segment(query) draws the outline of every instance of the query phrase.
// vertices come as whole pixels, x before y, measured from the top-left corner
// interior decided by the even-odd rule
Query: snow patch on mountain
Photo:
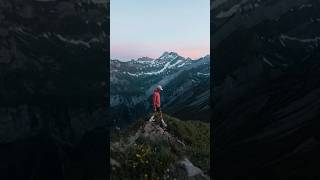
[[[234,6],[227,11],[223,11],[216,15],[217,18],[227,18],[231,16],[236,13],[240,6],[240,4],[238,4]]]
[[[263,57],[263,61],[267,64],[272,67],[274,67],[274,66],[267,58]]]
[[[304,4],[300,6],[299,9],[308,8],[310,8],[314,6],[311,4]]]
[[[183,63],[177,66],[179,68],[184,66],[185,64],[186,66],[186,62]]]
[[[174,52],[170,52],[169,54],[169,52],[165,52],[164,54],[163,52],[163,55],[159,57],[159,59],[164,60],[170,59],[174,59],[180,56],[178,54]]]
[[[82,45],[88,47],[86,48],[90,48],[92,46],[87,42],[85,42],[81,40],[68,39],[59,34],[55,35],[62,41],[77,45]]]
[[[136,74],[128,72],[124,72],[127,74],[131,76],[139,77],[141,74]]]
[[[237,12],[241,7],[244,3],[248,2],[248,0],[242,0],[242,1],[237,4],[236,4],[230,8],[226,11],[222,11],[217,14],[216,17],[217,18],[227,18],[231,16]]]
[[[217,0],[213,1],[213,8],[216,8],[221,5],[229,1],[227,0]]]
[[[205,76],[209,76],[211,74],[209,73],[205,73],[197,72],[198,77],[199,76],[201,75]]]
[[[186,71],[190,70],[190,69],[198,67],[198,66],[208,64],[209,67],[210,59],[207,55],[206,57],[208,58],[205,58],[201,60],[197,60],[193,62],[193,63],[189,65],[179,69],[179,71],[173,74],[171,74],[162,78],[161,81],[160,81],[149,88],[146,92],[146,96],[148,96],[152,94],[153,90],[156,86],[158,84],[162,84],[160,85],[165,86],[179,75],[183,72]]]
[[[48,39],[52,37],[55,37],[59,39],[60,41],[75,45],[79,45],[84,46],[88,48],[91,48],[91,43],[98,42],[100,42],[101,41],[97,38],[93,38],[88,41],[78,40],[73,39],[69,39],[65,37],[60,34],[56,34],[49,32],[45,32],[38,35],[32,36],[37,39],[42,38]],[[18,27],[14,30],[18,33],[25,34],[25,35],[29,35],[29,33],[22,28],[20,27]]]
[[[170,68],[177,66],[176,65],[182,62],[183,62],[183,60],[179,60],[173,64],[171,64],[167,67]]]
[[[304,43],[312,43],[320,41],[320,37],[308,38],[301,38],[293,37],[286,35],[281,35],[280,38],[284,40],[298,41]]]
[[[154,72],[149,72],[143,74],[150,75],[155,75],[159,74],[163,72],[169,67],[170,63],[169,61],[168,63],[166,63],[162,69],[158,71]]]

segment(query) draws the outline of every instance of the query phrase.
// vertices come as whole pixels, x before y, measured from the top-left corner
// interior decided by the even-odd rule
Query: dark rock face
[[[320,31],[319,11],[320,5],[318,1],[308,0],[300,1],[296,0],[290,1],[285,0],[275,1],[233,1],[229,1],[213,1],[211,10],[214,15],[211,21],[212,29],[212,42],[214,62],[214,91],[212,97],[213,112],[212,117],[214,144],[213,150],[214,178],[219,179],[307,179],[320,179],[318,168],[320,157],[319,153],[320,147],[319,131],[320,105],[320,63],[319,43]]]
[[[61,0],[42,1],[38,0],[2,0],[0,4],[0,142],[1,149],[0,179],[100,179],[104,179],[107,175],[105,167],[107,163],[105,159],[108,140],[107,128],[108,122],[106,115],[108,100],[105,96],[108,92],[106,86],[108,79],[107,75],[108,35],[109,10],[108,4],[95,1]]]

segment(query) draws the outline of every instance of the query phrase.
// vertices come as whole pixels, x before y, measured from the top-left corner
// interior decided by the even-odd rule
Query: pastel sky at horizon
[[[202,57],[210,53],[210,0],[111,0],[110,5],[110,41],[111,59],[117,59],[125,61],[147,56],[153,58],[158,58],[166,51],[170,52],[173,51],[184,57],[188,57],[195,59]]]

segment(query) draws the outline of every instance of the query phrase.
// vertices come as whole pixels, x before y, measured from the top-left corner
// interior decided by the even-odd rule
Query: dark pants
[[[155,119],[157,121],[161,121],[162,118],[163,120],[161,108],[160,107],[156,107],[156,109],[154,113]]]

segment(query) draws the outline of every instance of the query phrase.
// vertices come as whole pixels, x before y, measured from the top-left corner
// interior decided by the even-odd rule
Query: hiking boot
[[[165,129],[167,126],[167,125],[162,118],[161,121],[162,125]]]
[[[149,122],[155,122],[155,119],[153,115],[149,120]]]

